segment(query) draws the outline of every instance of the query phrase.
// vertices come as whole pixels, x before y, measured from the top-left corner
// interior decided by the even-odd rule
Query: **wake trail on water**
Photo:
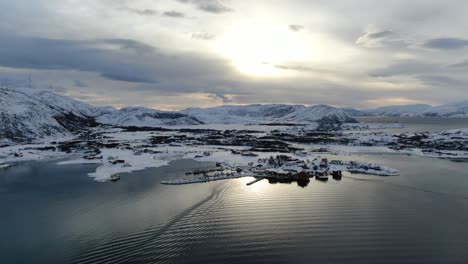
[[[150,251],[154,254],[149,248],[158,248],[159,238],[174,227],[180,224],[185,225],[185,219],[192,215],[207,215],[213,211],[222,201],[221,197],[225,196],[232,188],[224,184],[216,187],[209,196],[181,212],[164,225],[159,227],[151,228],[138,233],[119,238],[101,247],[93,249],[87,252],[79,253],[79,256],[74,259],[70,262],[75,264],[97,263],[124,263],[138,258],[138,255],[147,253]],[[163,244],[162,248],[173,248],[174,245]],[[162,258],[165,254],[157,254]],[[204,210],[201,214],[197,211]],[[193,242],[198,243],[195,239]]]

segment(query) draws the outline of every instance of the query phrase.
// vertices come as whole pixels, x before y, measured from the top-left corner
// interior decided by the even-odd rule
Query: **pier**
[[[246,185],[249,186],[254,184],[266,178],[264,177],[258,177],[260,178],[256,178],[256,179],[252,181],[247,183]]]

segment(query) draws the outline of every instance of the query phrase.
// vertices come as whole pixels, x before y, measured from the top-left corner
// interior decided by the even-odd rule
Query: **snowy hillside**
[[[468,101],[463,101],[465,102],[452,103],[439,106],[434,106],[422,104],[411,105],[407,105],[387,106],[374,109],[361,110],[349,109],[344,109],[347,113],[353,116],[380,116],[403,117],[459,117],[463,118],[468,117]]]
[[[96,107],[76,100],[66,96],[58,95],[54,93],[30,88],[0,88],[0,138],[2,143],[6,139],[16,142],[24,142],[39,139],[63,137],[72,135],[100,124],[119,126],[158,127],[163,126],[211,124],[223,124],[270,123],[274,122],[289,123],[310,123],[314,122],[331,123],[356,122],[353,118],[343,110],[324,105],[308,107],[300,105],[265,105],[227,106],[205,109],[190,109],[180,112],[165,112],[142,107],[127,107],[119,110],[111,107]]]
[[[12,90],[4,88],[0,88],[0,138],[15,141],[27,141],[39,138],[63,136],[70,136],[72,132],[76,131],[84,127],[89,127],[94,125],[94,120],[87,115],[91,113],[91,106],[71,99],[48,92],[33,90],[35,89],[16,89]]]
[[[157,126],[188,125],[201,124],[197,119],[179,113],[165,112],[144,108],[125,108],[120,110],[110,107],[95,107],[68,97],[45,91],[29,88],[0,88],[0,142],[22,142],[33,141],[37,139],[43,140],[47,138],[67,137],[71,136],[77,132],[89,129],[99,123],[120,126]]]
[[[179,125],[199,125],[203,123],[195,118],[184,114],[173,112],[164,112],[152,109],[141,107],[129,107],[127,108],[123,108],[118,111],[114,111],[106,113],[97,117],[96,120],[98,123],[119,126],[153,127]]]
[[[426,116],[447,117],[468,117],[468,101],[463,101],[465,102],[460,102],[442,105],[443,106],[432,107],[428,109],[427,109],[421,113],[422,116]]]
[[[352,117],[343,110],[324,105],[321,105],[308,107],[300,105],[248,105],[244,106],[225,106],[210,108],[197,108],[187,109],[181,112],[195,117],[205,123],[218,124],[232,124],[261,123],[272,123],[276,122],[289,123],[303,123],[322,122],[333,123],[356,122]]]
[[[367,115],[378,116],[404,116],[409,117],[416,116],[425,111],[429,109],[433,106],[422,104],[417,104],[415,105],[410,105],[390,106],[386,106],[374,109],[368,110],[363,110],[362,112],[366,113]]]

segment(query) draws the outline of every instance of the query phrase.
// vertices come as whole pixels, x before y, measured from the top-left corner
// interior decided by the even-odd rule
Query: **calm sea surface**
[[[361,155],[355,156],[332,157],[380,163],[401,170],[401,176],[385,177],[346,174],[342,181],[330,180],[326,183],[313,180],[304,189],[294,184],[270,184],[265,180],[251,186],[244,185],[250,178],[180,186],[166,186],[159,184],[161,180],[185,177],[184,172],[192,168],[212,165],[186,160],[173,162],[169,166],[122,175],[120,182],[97,183],[85,175],[95,169],[94,165],[80,165],[60,166],[51,161],[28,162],[6,169],[0,169],[0,263],[248,263],[468,263],[468,163],[401,155]]]
[[[438,132],[451,129],[464,128],[468,128],[468,118],[446,118],[424,117],[361,117],[356,118],[361,122],[372,124],[386,124],[399,123],[404,125],[405,127],[402,129],[385,130],[392,132]]]

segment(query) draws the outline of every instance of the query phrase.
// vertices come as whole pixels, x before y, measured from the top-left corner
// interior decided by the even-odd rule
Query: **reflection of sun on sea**
[[[252,76],[273,77],[282,75],[285,72],[275,66],[283,62],[292,61],[301,61],[308,57],[309,49],[306,44],[306,42],[299,33],[290,31],[287,27],[276,27],[271,25],[251,24],[246,24],[234,28],[225,33],[217,44],[218,52],[227,57],[231,60],[233,64],[241,73]]]

